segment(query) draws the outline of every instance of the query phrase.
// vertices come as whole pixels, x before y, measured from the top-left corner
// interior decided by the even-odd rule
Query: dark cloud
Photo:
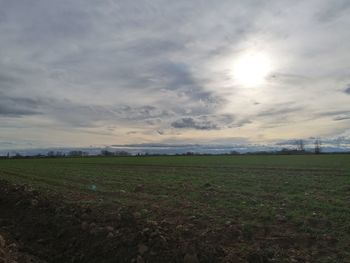
[[[204,89],[205,82],[199,79],[196,79],[190,69],[189,65],[182,63],[177,63],[169,61],[164,61],[161,63],[157,64],[152,68],[151,72],[153,72],[153,77],[156,81],[156,86],[158,85],[159,89],[171,92],[175,96],[174,101],[167,101],[166,107],[171,107],[173,111],[181,115],[190,113],[194,115],[210,114],[218,108],[226,103],[226,99],[213,91],[209,91]],[[187,107],[182,107],[184,103]],[[182,105],[179,105],[180,102]]]
[[[57,121],[69,127],[93,127],[97,125],[97,123],[122,123],[124,124],[130,122],[145,122],[154,125],[161,122],[161,119],[173,115],[169,111],[160,109],[156,107],[148,105],[134,107],[126,105],[99,105],[93,104],[89,105],[76,103],[68,99],[55,99],[43,97],[33,99],[6,95],[0,92],[0,116],[15,117],[34,115],[40,114]]]
[[[218,129],[217,125],[207,120],[196,120],[190,117],[185,117],[187,118],[182,118],[178,120],[171,123],[171,126],[175,128],[182,129],[188,129],[207,130],[213,130]]]
[[[189,89],[190,90],[196,88],[196,82],[190,72],[188,65],[180,63],[166,62],[167,63],[162,63],[158,65],[154,68],[154,72],[156,72],[160,79],[164,81],[164,88],[173,90],[174,89],[182,89],[187,90],[188,87]]]
[[[38,114],[37,112],[26,109],[22,109],[19,107],[20,108],[15,107],[11,107],[4,105],[0,105],[0,116],[13,117],[20,117],[26,115],[31,115]]]
[[[13,117],[19,117],[27,115],[33,115],[40,114],[40,113],[37,109],[40,103],[38,100],[26,98],[14,97],[7,96],[1,93],[0,94],[0,116]]]
[[[168,90],[175,91],[178,96],[184,96],[190,100],[197,102],[198,101],[203,102],[207,105],[214,105],[220,102],[221,98],[213,94],[213,92],[205,91],[202,86],[201,82],[194,77],[188,65],[181,63],[166,62],[155,66],[152,71],[156,72],[158,78],[161,84],[161,88]]]
[[[254,122],[247,118],[245,119],[241,119],[235,122],[230,124],[226,127],[231,128],[241,127],[247,124],[250,124]]]
[[[104,106],[100,105],[92,105],[76,104],[68,100],[64,101],[55,101],[48,110],[48,114],[53,118],[63,123],[69,124],[71,126],[92,126],[92,127],[109,123],[117,123],[121,125],[127,125],[133,122],[152,122],[156,123],[158,119],[168,117],[171,113],[165,110],[162,110],[153,106],[147,106],[134,107],[126,105],[118,105],[120,106],[108,105]]]
[[[173,128],[182,129],[186,129],[207,130],[218,130],[228,128],[240,127],[246,124],[251,123],[251,121],[247,119],[236,120],[234,116],[230,114],[224,114],[220,115],[206,115],[191,117],[184,117],[174,121],[170,124]]]
[[[348,120],[350,119],[350,114],[348,115],[338,116],[333,119],[333,120],[337,121]]]
[[[350,95],[350,84],[348,84],[344,91],[345,93]]]

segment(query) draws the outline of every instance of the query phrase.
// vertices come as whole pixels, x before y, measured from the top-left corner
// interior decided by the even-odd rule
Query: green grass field
[[[214,226],[223,226],[231,221],[241,225],[248,235],[252,235],[262,228],[268,231],[278,228],[281,233],[285,230],[288,235],[302,236],[306,235],[318,239],[336,239],[335,251],[345,258],[349,257],[348,248],[350,244],[350,155],[297,155],[283,156],[263,155],[259,156],[249,155],[236,156],[173,156],[151,157],[99,157],[77,158],[35,159],[22,159],[0,160],[0,178],[19,184],[29,184],[38,189],[62,193],[70,202],[87,202],[100,206],[108,206],[114,204],[130,206],[138,210],[147,218],[175,217],[180,215],[185,218],[194,218]],[[96,191],[89,190],[92,185],[96,185]],[[141,185],[139,192],[134,189]]]

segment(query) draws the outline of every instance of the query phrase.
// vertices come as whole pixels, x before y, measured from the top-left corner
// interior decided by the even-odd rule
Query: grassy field
[[[189,156],[135,157],[109,157],[0,160],[0,178],[16,183],[29,184],[38,189],[62,193],[69,202],[87,202],[100,206],[115,204],[130,206],[139,211],[146,218],[176,217],[193,218],[213,226],[226,226],[230,221],[241,225],[246,235],[254,235],[262,229],[266,232],[272,232],[277,228],[279,232],[296,238],[308,236],[314,239],[335,240],[335,251],[341,255],[338,262],[350,257],[348,250],[350,243],[350,155],[321,155],[265,156],[244,155],[240,156]],[[96,191],[91,189],[92,185],[96,185]]]

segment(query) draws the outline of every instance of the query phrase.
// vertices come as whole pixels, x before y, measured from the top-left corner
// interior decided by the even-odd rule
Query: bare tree
[[[315,154],[320,154],[321,152],[321,141],[318,139],[315,140],[315,145],[314,150]]]
[[[298,140],[296,141],[297,149],[298,151],[303,152],[305,151],[304,142],[303,140]]]

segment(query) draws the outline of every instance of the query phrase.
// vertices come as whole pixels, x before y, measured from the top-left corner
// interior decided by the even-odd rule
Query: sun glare
[[[235,61],[233,68],[233,76],[236,81],[240,84],[247,87],[255,87],[262,84],[267,76],[271,70],[271,63],[270,59],[267,54],[263,53],[250,53],[243,55]]]

